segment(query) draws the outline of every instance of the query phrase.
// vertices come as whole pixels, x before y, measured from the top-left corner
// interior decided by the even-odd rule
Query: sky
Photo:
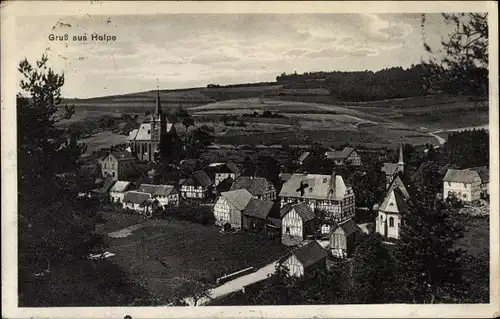
[[[424,38],[435,47],[439,46],[441,38],[449,33],[451,27],[445,23],[440,14],[426,14],[426,26],[422,33],[420,14],[359,14],[330,13],[326,14],[177,14],[101,16],[97,15],[16,17],[16,51],[20,60],[26,58],[33,63],[45,52],[49,57],[49,66],[57,72],[65,72],[65,84],[61,93],[67,98],[83,98],[136,92],[155,89],[158,84],[161,89],[173,89],[205,86],[209,84],[230,84],[275,81],[277,74],[294,72],[379,70],[385,68],[399,66],[406,68],[428,58],[422,44]],[[102,42],[89,40],[85,42],[73,41],[73,36],[89,36],[94,33],[116,37],[116,41]],[[49,40],[49,34],[61,36],[68,35],[68,41]]]

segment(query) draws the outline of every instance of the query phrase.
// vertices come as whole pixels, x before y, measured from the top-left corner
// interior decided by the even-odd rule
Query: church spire
[[[400,144],[399,157],[398,165],[399,165],[401,170],[402,172],[405,164],[404,162],[403,151],[403,143],[401,140]]]
[[[162,113],[162,111],[160,101],[160,96],[159,89],[158,78],[157,80],[157,91],[156,102],[155,111],[155,115],[161,115]]]

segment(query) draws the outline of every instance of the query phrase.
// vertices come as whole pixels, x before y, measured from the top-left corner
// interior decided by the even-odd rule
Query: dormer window
[[[311,186],[309,189],[309,192],[313,192],[311,191],[313,190]]]

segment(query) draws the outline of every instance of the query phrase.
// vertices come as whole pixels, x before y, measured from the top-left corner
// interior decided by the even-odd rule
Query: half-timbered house
[[[360,166],[361,164],[361,158],[354,148],[349,147],[345,147],[343,150],[339,151],[329,151],[325,152],[325,156],[329,159],[333,161],[335,165],[356,166]]]
[[[124,194],[123,203],[123,208],[128,209],[135,210],[141,214],[150,215],[152,212],[153,199],[151,195],[152,194],[135,191],[129,191]]]
[[[326,269],[326,261],[328,253],[317,241],[313,240],[313,241],[295,249],[282,259],[280,264],[287,268],[290,276],[300,277],[310,272],[317,270],[322,270]]]
[[[252,197],[248,203],[243,212],[243,228],[248,230],[257,231],[261,231],[265,230],[268,220],[267,220],[272,210],[275,206],[275,202],[270,201],[266,200],[260,200]]]
[[[281,214],[282,244],[289,246],[297,245],[309,236],[312,236],[316,234],[316,217],[310,206],[304,202],[294,204],[288,204],[281,209]]]
[[[213,182],[207,174],[203,171],[197,171],[192,174],[189,178],[182,181],[181,188],[181,193],[182,197],[190,199],[204,199],[212,195]]]
[[[242,224],[243,212],[252,198],[252,195],[248,191],[244,189],[222,192],[215,204],[214,209],[215,225],[222,226],[229,225],[233,228],[238,229],[242,229]]]
[[[141,184],[138,189],[139,192],[147,193],[151,194],[152,198],[157,201],[160,206],[164,207],[168,205],[179,205],[179,193],[176,188],[172,185],[161,185],[145,184]]]
[[[273,184],[265,178],[261,177],[245,176],[241,176],[236,178],[231,187],[231,190],[241,189],[245,189],[258,199],[267,200],[276,200],[276,190]]]
[[[356,238],[363,235],[363,231],[361,229],[351,218],[347,220],[342,222],[333,228],[330,234],[330,247],[332,255],[338,258],[344,258],[351,257],[354,251],[356,242]]]

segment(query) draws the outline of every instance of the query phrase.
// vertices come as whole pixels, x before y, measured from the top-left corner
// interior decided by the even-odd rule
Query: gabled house
[[[458,199],[465,203],[471,204],[477,202],[482,197],[486,197],[489,193],[488,189],[489,185],[489,170],[485,167],[478,168],[473,168],[461,170],[453,169],[448,169],[443,181],[443,196],[444,200],[453,195]]]
[[[276,203],[268,200],[260,200],[255,198],[251,198],[245,208],[243,212],[243,228],[249,230],[258,231],[262,231],[266,229],[268,218]]]
[[[124,194],[123,203],[123,208],[128,209],[135,210],[141,214],[150,215],[152,212],[152,208],[154,201],[151,195],[152,194],[135,191],[129,191]]]
[[[132,183],[128,181],[117,181],[111,188],[109,192],[110,198],[110,202],[121,203],[123,202],[125,192],[129,191],[132,187]]]
[[[238,167],[233,163],[231,162],[227,162],[229,163],[214,163],[209,165],[208,170],[210,170],[214,175],[214,186],[218,186],[221,182],[228,178],[230,178],[234,181],[239,175],[240,177],[240,171]]]
[[[354,251],[356,243],[356,239],[363,235],[363,231],[361,229],[351,218],[338,224],[332,230],[330,234],[330,248],[333,256],[340,258],[344,258],[351,257]]]
[[[287,268],[290,276],[300,277],[312,271],[317,270],[322,270],[326,269],[326,261],[328,253],[318,242],[314,240],[307,244],[297,248],[284,257],[280,263],[283,266]]]
[[[405,166],[403,154],[403,146],[401,143],[400,146],[399,159],[398,163],[383,163],[381,170],[385,175],[386,179],[386,189],[388,189],[390,184],[391,184],[393,179],[400,173],[404,173],[404,166]]]
[[[192,199],[204,199],[210,196],[213,186],[213,182],[207,174],[203,170],[195,172],[187,179],[180,181],[181,187],[181,193],[182,197]]]
[[[221,193],[220,197],[218,199],[215,204],[214,209],[215,224],[223,227],[227,224],[231,225],[231,227],[237,229],[241,229],[242,227],[243,212],[252,198],[252,196],[247,190],[243,189],[239,189]]]
[[[176,188],[172,185],[159,185],[145,184],[141,184],[138,189],[139,192],[147,193],[151,194],[152,199],[157,201],[160,206],[164,207],[168,205],[179,205],[179,193]]]
[[[347,185],[344,181],[341,175],[297,174],[293,174],[287,182],[283,185],[279,195],[281,200],[281,206],[291,203],[305,202],[311,207],[314,212],[322,214],[325,220],[337,222],[353,217],[355,213],[355,195],[351,186]]]
[[[361,164],[361,159],[360,155],[356,152],[354,148],[349,147],[345,147],[343,150],[339,151],[329,151],[325,152],[325,156],[329,159],[333,161],[335,165],[356,166],[360,166]]]
[[[289,246],[297,245],[309,236],[314,236],[316,233],[316,217],[310,206],[304,202],[294,204],[288,204],[281,208],[281,219],[282,241],[283,244]]]
[[[276,200],[276,190],[273,184],[265,178],[261,177],[245,176],[241,176],[236,178],[231,187],[231,190],[245,189],[258,199],[267,200]]]
[[[375,223],[375,231],[384,237],[388,238],[399,239],[402,220],[402,215],[408,211],[408,206],[407,202],[409,199],[399,187],[394,187],[388,191],[381,205],[379,206],[375,206],[374,209],[377,213],[377,217]]]
[[[112,151],[100,161],[103,178],[109,176],[115,181],[120,180],[126,180],[136,173],[136,160],[130,152],[122,151]]]

